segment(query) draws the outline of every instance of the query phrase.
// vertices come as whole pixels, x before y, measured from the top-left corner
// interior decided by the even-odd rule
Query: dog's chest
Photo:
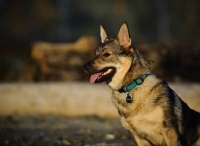
[[[113,101],[117,108],[121,117],[121,120],[123,127],[130,131],[133,136],[135,135],[133,134],[140,135],[146,135],[146,138],[151,139],[155,139],[156,136],[157,142],[155,143],[163,143],[163,137],[161,133],[163,126],[162,128],[163,118],[163,112],[162,108],[158,106],[154,107],[148,106],[149,102],[150,101],[138,101],[138,99],[132,95],[133,97],[132,103],[127,103],[126,101],[127,93],[120,94],[116,93],[113,93]]]
[[[121,116],[127,117],[131,114],[134,115],[132,114],[136,114],[137,110],[137,107],[135,107],[139,104],[137,104],[138,102],[136,98],[135,98],[133,94],[125,93],[113,92],[113,94],[112,98],[113,102],[117,108],[120,115]],[[127,100],[128,98],[128,102]]]
[[[158,106],[157,108],[149,113],[145,114],[139,114],[125,118],[126,117],[121,117],[121,120],[123,127],[129,131],[133,137],[137,137],[138,138],[142,141],[151,141],[152,144],[157,145],[164,145],[166,144],[163,133],[163,127],[162,122],[163,124],[162,111]],[[151,145],[150,143],[149,145]]]

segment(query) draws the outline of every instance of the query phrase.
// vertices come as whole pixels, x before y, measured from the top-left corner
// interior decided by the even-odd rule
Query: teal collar
[[[125,86],[119,90],[120,93],[125,92],[129,92],[130,91],[138,85],[141,85],[148,76],[152,74],[150,73],[146,73],[148,74],[144,74],[144,75],[139,77],[134,80],[132,81],[134,82],[132,82],[126,86]]]

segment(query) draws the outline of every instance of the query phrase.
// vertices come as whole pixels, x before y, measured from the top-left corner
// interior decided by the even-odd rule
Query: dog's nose
[[[84,66],[85,71],[88,72],[89,72],[89,70],[91,66],[89,63],[86,63]]]

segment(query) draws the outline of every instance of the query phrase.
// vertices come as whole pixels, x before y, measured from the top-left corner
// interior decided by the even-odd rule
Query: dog
[[[123,127],[129,131],[136,145],[141,146],[150,146],[154,145],[159,146],[200,146],[200,113],[197,112],[189,108],[187,104],[172,90],[164,80],[158,78],[153,74],[151,73],[153,64],[152,62],[145,59],[143,57],[136,48],[132,46],[131,40],[127,23],[125,21],[120,28],[117,37],[114,39],[108,36],[103,26],[100,24],[100,29],[101,43],[96,50],[96,56],[90,61],[83,66],[86,72],[91,74],[90,81],[92,83],[100,83],[105,81],[112,90],[112,101],[118,110]]]

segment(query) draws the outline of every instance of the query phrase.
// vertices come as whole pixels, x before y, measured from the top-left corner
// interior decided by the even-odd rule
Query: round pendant
[[[131,94],[128,93],[126,97],[126,101],[127,103],[131,103],[132,102],[132,98]]]

